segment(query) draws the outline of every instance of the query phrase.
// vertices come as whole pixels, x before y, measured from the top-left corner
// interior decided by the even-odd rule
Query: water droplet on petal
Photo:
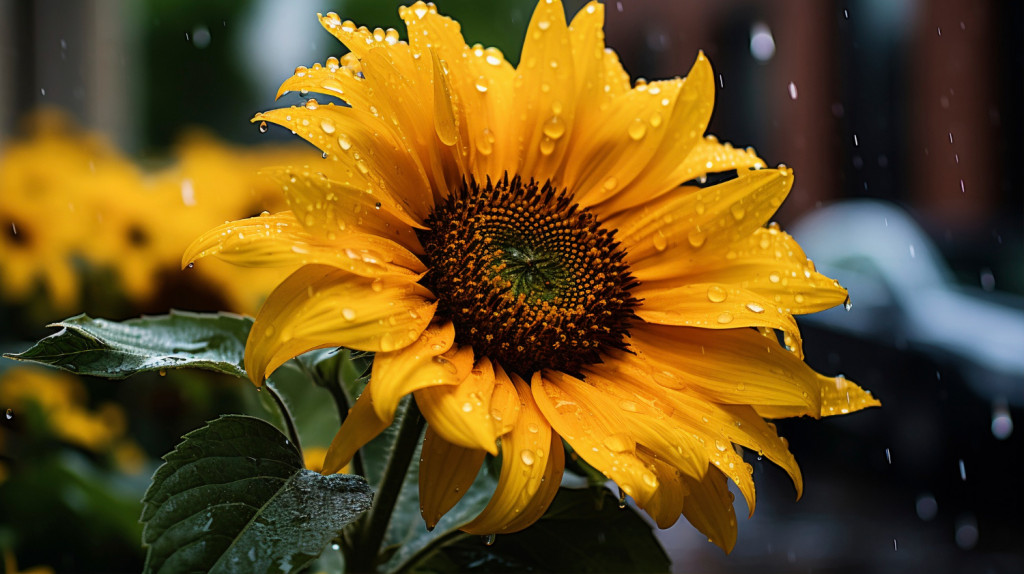
[[[717,321],[720,324],[727,324],[733,321],[733,316],[728,312],[723,312],[718,316]]]
[[[713,285],[708,288],[707,292],[707,296],[710,302],[719,303],[725,301],[728,295],[725,289],[718,285]]]
[[[326,134],[330,134],[334,133],[336,129],[334,124],[332,120],[326,119],[321,120],[321,128]]]
[[[341,312],[345,320],[349,321],[353,321],[356,317],[356,313],[353,309],[349,308],[343,308]]]
[[[641,140],[646,134],[647,128],[643,121],[637,118],[630,125],[627,131],[630,138],[636,141]]]
[[[532,466],[535,461],[535,456],[534,452],[529,449],[523,449],[520,453],[520,458],[523,464],[527,466]]]

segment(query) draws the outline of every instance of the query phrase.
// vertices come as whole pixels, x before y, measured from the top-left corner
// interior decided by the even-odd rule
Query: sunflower
[[[714,105],[712,67],[702,53],[686,77],[632,85],[614,53],[603,45],[603,5],[591,1],[568,24],[559,0],[541,0],[532,17],[517,68],[496,49],[465,45],[458,24],[422,2],[399,10],[409,33],[406,42],[393,30],[367,30],[328,12],[319,21],[351,51],[345,57],[297,69],[280,90],[340,97],[347,105],[318,102],[260,113],[252,121],[285,126],[320,149],[324,160],[266,170],[283,188],[291,211],[224,224],[195,240],[182,261],[213,255],[244,265],[302,265],[276,288],[258,313],[246,346],[245,367],[256,385],[291,357],[312,349],[342,346],[376,353],[370,379],[325,456],[324,472],[337,472],[364,445],[392,422],[399,400],[411,393],[427,422],[420,473],[420,501],[428,528],[460,499],[488,454],[502,456],[497,489],[486,508],[462,530],[485,535],[522,530],[540,517],[556,493],[565,463],[564,447],[611,479],[663,528],[682,516],[728,551],[735,541],[736,525],[727,480],[735,481],[753,512],[755,484],[736,445],[754,450],[787,470],[800,492],[802,477],[785,441],[765,418],[840,414],[879,403],[845,378],[821,376],[804,364],[795,314],[818,311],[845,302],[846,290],[817,271],[792,238],[768,222],[792,186],[793,173],[704,134]],[[712,173],[726,174],[717,185],[696,184]]]

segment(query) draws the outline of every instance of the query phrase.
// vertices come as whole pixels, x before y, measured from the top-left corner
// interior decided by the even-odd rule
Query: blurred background
[[[750,453],[759,489],[757,513],[740,523],[737,549],[727,557],[685,523],[660,534],[678,572],[902,572],[916,566],[931,572],[1023,572],[1024,370],[1024,116],[1024,4],[998,1],[852,0],[844,2],[611,0],[606,3],[606,39],[633,78],[684,76],[700,49],[711,59],[719,86],[710,133],[796,169],[797,183],[777,217],[823,271],[850,288],[853,307],[801,318],[808,363],[826,374],[843,374],[871,390],[885,405],[844,419],[779,421],[804,472],[807,489],[798,503],[784,474]],[[248,119],[271,106],[278,86],[297,66],[321,62],[343,49],[318,24],[314,14],[331,10],[362,25],[401,28],[395,2],[378,0],[34,1],[0,0],[0,350],[15,353],[49,332],[43,325],[81,312],[118,319],[175,308],[253,313],[280,273],[220,268],[211,261],[180,271],[180,254],[192,239],[215,224],[282,208],[276,189],[254,173],[262,165],[311,162],[320,158],[283,129],[261,133]],[[260,411],[248,384],[181,372],[108,383],[57,374],[0,362],[0,550],[6,571],[126,572],[140,569],[138,504],[153,470],[182,434],[223,413]],[[440,11],[459,20],[467,42],[498,46],[515,64],[533,0],[440,1]],[[584,3],[567,1],[570,16]],[[302,101],[293,93],[282,104]]]

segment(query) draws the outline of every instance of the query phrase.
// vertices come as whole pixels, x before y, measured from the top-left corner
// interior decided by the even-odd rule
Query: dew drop
[[[752,312],[757,313],[762,313],[764,312],[764,308],[754,303],[747,303],[746,308]]]
[[[327,134],[333,134],[336,129],[334,124],[332,120],[326,119],[321,120],[321,127],[323,131]]]
[[[311,98],[305,103],[305,108],[308,110],[314,110],[318,109],[319,105],[317,101],[315,99]]]
[[[707,296],[710,302],[719,303],[725,301],[728,295],[725,289],[718,285],[713,285],[708,288],[707,292]]]
[[[614,434],[605,438],[603,442],[604,446],[611,451],[617,453],[625,452],[630,450],[630,444],[621,434]]]
[[[769,278],[770,282],[775,283],[779,283],[781,279],[779,273],[773,271],[769,274]]]
[[[554,152],[555,146],[555,140],[548,137],[544,137],[540,143],[540,150],[543,155],[549,155]]]
[[[523,464],[527,466],[532,466],[535,461],[535,456],[534,452],[529,449],[523,449],[520,453],[520,458]]]
[[[745,215],[745,211],[744,207],[740,202],[736,202],[730,207],[730,211],[734,219],[738,221],[742,220]]]
[[[555,115],[548,120],[543,127],[543,134],[552,139],[558,139],[562,137],[566,130],[566,125],[563,119],[559,116]]]
[[[653,235],[652,239],[653,245],[657,251],[664,251],[667,247],[667,239],[663,232],[659,229],[656,234]]]
[[[343,134],[338,136],[338,143],[340,147],[343,151],[348,151],[351,147],[351,141],[347,135]]]
[[[356,313],[353,309],[349,308],[343,308],[341,312],[345,320],[349,321],[353,321],[356,317]]]
[[[717,318],[717,322],[720,324],[727,324],[732,322],[733,318],[732,314],[728,312],[722,312]]]
[[[630,125],[627,131],[630,138],[636,141],[641,140],[646,134],[647,128],[643,121],[637,118]]]
[[[691,246],[695,248],[701,247],[704,243],[706,239],[706,235],[698,228],[694,228],[688,235],[688,240]]]
[[[609,177],[604,181],[603,186],[606,191],[610,191],[614,189],[617,185],[617,179],[614,177]]]

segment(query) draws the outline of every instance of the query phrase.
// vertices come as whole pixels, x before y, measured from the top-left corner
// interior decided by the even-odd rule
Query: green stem
[[[264,386],[275,401],[286,426],[290,438],[296,449],[301,455],[302,451],[297,430],[295,426],[294,421],[289,409],[281,396],[276,391],[268,379]]]
[[[398,430],[396,441],[388,458],[381,481],[376,491],[372,507],[361,522],[349,548],[350,552],[346,557],[346,571],[360,573],[375,571],[380,548],[409,466],[419,441],[422,428],[422,418],[414,399],[410,398]]]

